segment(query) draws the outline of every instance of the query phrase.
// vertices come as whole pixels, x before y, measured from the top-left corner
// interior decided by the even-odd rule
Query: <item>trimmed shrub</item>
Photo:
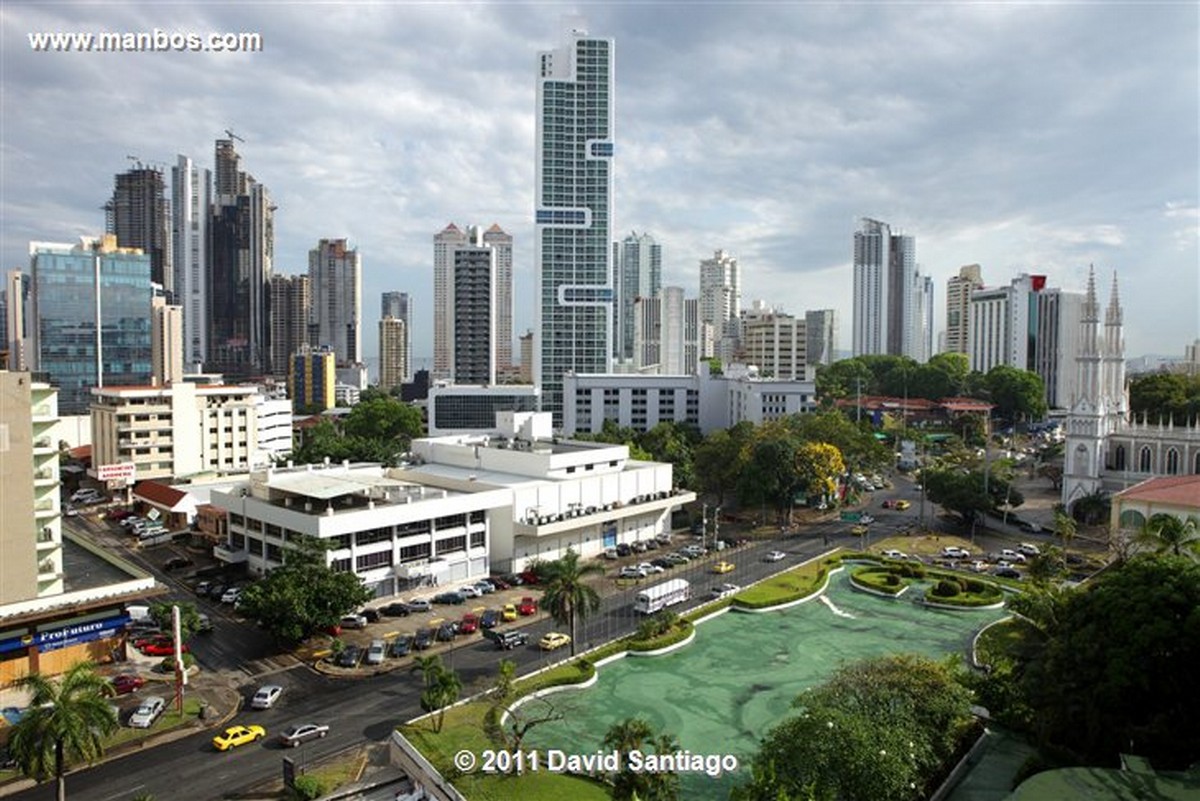
[[[957,595],[961,592],[961,587],[956,581],[952,581],[948,579],[942,579],[932,588],[932,594],[941,598],[949,598]]]
[[[986,592],[986,586],[984,582],[978,579],[969,578],[963,581],[965,592],[981,594]]]
[[[889,573],[884,579],[886,584],[890,586],[899,586],[901,583],[901,577],[893,573]]]

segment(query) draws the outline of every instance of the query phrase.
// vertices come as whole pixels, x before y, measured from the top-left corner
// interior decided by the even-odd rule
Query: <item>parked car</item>
[[[362,653],[360,648],[355,645],[347,645],[337,657],[335,663],[338,667],[347,668],[353,668],[357,666],[361,658]]]
[[[329,733],[329,726],[324,724],[306,723],[292,725],[279,735],[279,741],[282,746],[292,748],[296,747],[310,740],[324,738]]]
[[[970,552],[963,548],[956,546],[947,546],[941,549],[941,555],[943,558],[962,559],[970,558]]]
[[[688,545],[681,549],[680,553],[690,558],[694,559],[699,558],[705,554],[705,549],[699,545],[691,544],[693,545]]]
[[[440,642],[452,642],[458,632],[456,624],[452,622],[445,622],[439,626],[435,634],[435,639]]]
[[[431,629],[419,629],[415,635],[412,644],[413,649],[418,650],[426,650],[433,644],[435,632]]]
[[[646,550],[646,546],[644,542],[639,540],[630,544],[631,549],[633,553],[644,553]]]
[[[208,593],[211,587],[211,583],[206,580],[205,581],[201,581],[194,587],[194,593],[200,596],[207,596]]]
[[[411,614],[411,609],[408,604],[401,602],[395,602],[382,607],[379,610],[382,614],[391,617],[406,617]]]
[[[367,618],[360,614],[349,614],[344,616],[340,619],[339,624],[343,629],[362,629],[366,627],[368,623]]]
[[[461,594],[457,592],[445,592],[434,596],[432,600],[434,604],[447,604],[460,605],[465,602],[465,597]]]
[[[139,648],[139,650],[143,655],[150,656],[170,656],[174,654],[174,648],[173,643],[169,642],[150,642]],[[189,653],[191,648],[184,642],[181,647],[181,653]]]
[[[881,555],[886,558],[897,559],[902,560],[907,558],[907,554],[896,549],[884,549]]]
[[[732,572],[735,568],[735,564],[725,561],[720,561],[711,566],[711,572],[718,574],[722,574]]]
[[[426,612],[430,611],[432,608],[432,604],[430,600],[426,599],[417,599],[415,598],[410,600],[407,604],[408,609],[413,613]]]
[[[364,665],[374,666],[381,665],[385,660],[387,646],[383,639],[374,639],[368,646],[364,660]]]
[[[976,560],[969,565],[969,569],[977,573],[983,573],[987,572],[989,568],[987,562],[980,560]]]
[[[676,565],[686,564],[691,560],[686,555],[677,552],[675,553],[667,554],[664,558]]]
[[[227,589],[226,585],[222,583],[214,583],[210,585],[207,596],[211,599],[215,600],[219,600]]]
[[[618,543],[616,546],[616,550],[619,557],[624,557],[632,555],[632,547],[627,543]]]
[[[518,620],[518,613],[516,605],[511,603],[509,604],[505,604],[501,612],[502,620],[506,622]]]
[[[740,586],[730,583],[726,583],[718,586],[713,587],[710,594],[713,599],[721,599],[735,594],[740,591]]]
[[[1002,566],[994,569],[992,574],[999,577],[1014,579],[1020,579],[1021,575],[1019,571],[1012,567],[1006,566]]]
[[[659,543],[660,546],[670,546],[671,542],[671,535],[668,533],[660,533],[655,535],[655,541]]]
[[[479,629],[479,618],[473,613],[467,613],[461,619],[458,624],[458,632],[461,634],[468,634],[477,632]]]
[[[639,567],[628,565],[621,568],[618,573],[618,578],[625,579],[638,579],[645,578],[646,572]]]
[[[228,604],[235,604],[241,593],[241,588],[235,586],[227,589],[220,597],[221,603]]]
[[[144,698],[139,706],[129,717],[128,724],[131,728],[149,728],[165,709],[166,705],[165,699],[159,696],[149,696]]]
[[[1025,543],[1023,542],[1018,545],[1016,550],[1023,555],[1032,556],[1040,555],[1040,549],[1036,545],[1029,543]],[[1036,528],[1032,530],[1037,530]]]
[[[135,674],[119,674],[109,680],[115,694],[120,695],[132,693],[144,686],[147,680]]]
[[[483,594],[489,594],[495,592],[497,588],[490,580],[482,579],[476,582],[473,586]]]
[[[786,558],[786,554],[781,551],[775,550],[769,552],[763,557],[763,561],[768,562],[775,562],[780,561]]]
[[[272,684],[268,684],[259,688],[251,699],[250,705],[252,709],[271,709],[280,696],[283,690],[281,686]]]
[[[674,567],[676,564],[666,557],[659,557],[653,560],[652,560],[650,564],[661,568],[665,571]]]
[[[469,585],[458,588],[457,592],[465,598],[463,599],[472,598],[477,598],[482,597],[483,593],[479,588],[473,585]]]
[[[228,728],[221,734],[214,737],[212,742],[215,749],[222,752],[262,739],[267,734],[265,729],[262,725],[253,724],[248,726],[237,725]]]
[[[652,562],[639,563],[636,567],[643,571],[644,575],[648,576],[665,572],[665,569],[660,566],[656,565]]]
[[[213,626],[210,616],[204,613],[198,613],[197,618],[197,622],[196,633],[211,633],[213,630]]]
[[[184,556],[175,556],[168,559],[163,565],[164,571],[172,571],[181,569],[194,565],[193,561],[189,558]]]
[[[365,608],[360,613],[363,618],[369,623],[374,623],[379,621],[382,616],[379,610],[375,608]]]
[[[487,609],[481,614],[479,624],[481,629],[491,629],[496,627],[501,621],[501,614],[499,610],[493,609]]]
[[[1000,553],[1000,559],[1012,563],[1024,563],[1026,559],[1025,555],[1011,549],[1002,549]]]
[[[489,576],[488,581],[499,591],[510,589],[512,585],[503,577],[499,576]]]
[[[400,658],[407,655],[412,648],[413,636],[406,634],[400,634],[392,642],[389,651],[390,656],[394,658]]]
[[[528,643],[528,634],[521,631],[489,631],[485,630],[484,636],[494,642],[497,648],[503,650],[510,650]]]
[[[520,602],[517,606],[518,613],[522,616],[528,616],[536,614],[538,610],[538,603],[533,597],[527,596],[522,598]]]
[[[539,642],[539,645],[542,650],[554,650],[569,644],[571,640],[570,636],[564,633],[558,632],[550,632],[543,636]]]

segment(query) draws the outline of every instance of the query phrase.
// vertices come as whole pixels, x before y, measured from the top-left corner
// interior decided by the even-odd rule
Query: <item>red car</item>
[[[894,508],[896,504],[895,500],[888,499],[882,502],[882,508],[889,509]]]
[[[120,674],[113,677],[110,681],[111,686],[117,695],[121,695],[131,693],[141,688],[147,682],[142,677],[132,674]]]
[[[534,585],[538,583],[539,579],[537,573],[533,571],[525,571],[519,574],[523,584],[530,585]]]
[[[538,605],[534,598],[526,596],[522,598],[518,606],[518,611],[520,615],[527,616],[536,614],[538,610]]]
[[[154,644],[170,644],[172,641],[171,637],[160,633],[136,637],[131,641],[133,646],[140,650],[149,645]]]
[[[134,514],[129,509],[117,508],[109,511],[105,516],[106,519],[112,521],[120,521]]]
[[[462,618],[458,626],[458,633],[462,634],[471,633],[476,633],[479,629],[479,619],[474,613],[467,613]]]
[[[170,656],[174,654],[174,648],[172,643],[151,642],[139,648],[142,654],[148,656]],[[181,648],[182,653],[188,653],[190,650],[188,644],[183,644]]]

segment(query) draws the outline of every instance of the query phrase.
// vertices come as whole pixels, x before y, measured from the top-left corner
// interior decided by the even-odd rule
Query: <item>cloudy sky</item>
[[[530,3],[26,3],[4,0],[0,49],[0,251],[4,268],[27,267],[29,240],[67,241],[100,231],[114,175],[139,160],[170,165],[181,152],[211,167],[214,139],[233,129],[245,168],[269,188],[276,202],[276,271],[305,272],[308,251],[321,237],[348,237],[363,255],[365,352],[374,356],[380,292],[406,290],[416,299],[414,356],[432,355],[432,236],[449,222],[499,224],[516,238],[516,330],[532,327],[535,54],[561,44],[566,14],[583,15],[590,33],[616,40],[615,234],[649,231],[664,246],[664,282],[698,291],[698,262],[720,247],[738,257],[743,270],[743,305],[761,298],[790,313],[831,306],[842,312],[842,347],[849,349],[852,235],[861,216],[879,218],[916,238],[919,265],[935,279],[938,329],[944,324],[944,282],[963,264],[979,262],[988,285],[1006,284],[1020,272],[1045,273],[1053,285],[1081,291],[1092,263],[1106,294],[1114,270],[1120,278],[1129,354],[1177,354],[1200,333],[1200,5],[1194,2],[1154,3]],[[177,33],[259,32],[265,49],[257,53],[45,53],[31,50],[29,32],[154,31]]]

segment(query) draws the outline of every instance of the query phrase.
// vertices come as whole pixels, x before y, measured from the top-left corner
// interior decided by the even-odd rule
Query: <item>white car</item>
[[[1003,549],[1000,553],[1001,559],[1012,563],[1023,563],[1027,560],[1024,554],[1010,549]]]
[[[647,562],[639,563],[636,567],[641,570],[646,576],[653,574],[662,573],[666,571],[661,567]]]
[[[945,558],[965,559],[971,556],[970,552],[963,548],[955,546],[947,546],[942,549],[941,556]]]
[[[131,715],[128,721],[128,725],[133,728],[149,728],[162,713],[167,705],[164,698],[157,696],[150,696],[143,699],[141,704]]]
[[[1020,553],[1029,556],[1035,556],[1040,555],[1040,550],[1037,546],[1030,543],[1020,543],[1016,550]]]
[[[776,550],[767,553],[763,558],[763,561],[768,562],[775,562],[780,561],[786,558],[786,553]]]
[[[283,688],[278,685],[265,685],[259,688],[251,700],[250,706],[254,709],[270,709],[281,695]]]
[[[220,598],[220,602],[226,604],[232,604],[236,603],[242,591],[240,587],[231,587],[222,594]]]
[[[887,549],[881,552],[885,558],[898,559],[900,560],[907,559],[907,554],[901,551],[894,549]]]
[[[483,596],[483,592],[477,587],[473,585],[459,587],[458,592],[466,598],[479,598]]]
[[[711,591],[711,597],[716,600],[722,599],[735,594],[741,590],[740,586],[730,583],[726,583],[715,587]]]
[[[619,571],[618,578],[644,578],[646,575],[645,571],[638,567],[634,566],[625,566]]]

